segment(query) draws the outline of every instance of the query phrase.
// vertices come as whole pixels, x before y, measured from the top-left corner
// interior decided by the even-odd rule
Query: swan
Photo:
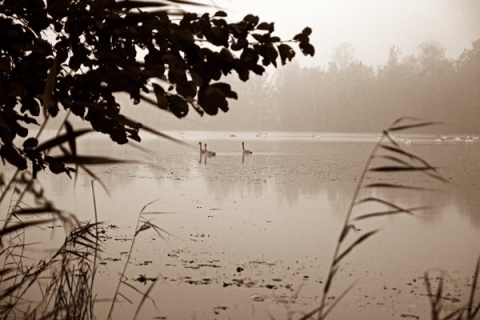
[[[244,142],[242,142],[243,155],[244,154],[252,154],[253,152],[247,149],[245,149],[244,144]]]
[[[203,149],[202,148],[202,144],[203,143],[199,142],[200,151],[200,155],[201,155],[205,154],[205,150]]]
[[[205,142],[204,147],[204,153],[208,156],[215,156],[216,154],[216,152],[210,151],[207,150],[207,145]]]

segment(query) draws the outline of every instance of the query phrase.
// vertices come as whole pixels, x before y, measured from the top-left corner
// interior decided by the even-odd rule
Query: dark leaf
[[[219,27],[223,27],[227,26],[227,22],[223,19],[212,19],[211,21],[213,25]]]
[[[68,9],[68,8],[70,4],[68,1],[60,0],[48,0],[47,3],[47,12],[56,20],[61,20],[61,18],[66,17]]]
[[[37,119],[30,117],[26,115],[21,115],[23,116],[19,116],[16,118],[20,121],[22,121],[28,124],[36,124],[38,125]]]
[[[38,144],[38,140],[35,138],[29,138],[24,141],[23,146],[26,149],[31,149],[35,148]]]
[[[168,110],[168,100],[165,94],[165,92],[163,88],[159,85],[155,83],[152,84],[157,101],[157,104],[156,104],[159,108],[164,110]]]
[[[230,85],[223,83],[216,83],[206,87],[200,88],[198,97],[198,101],[207,114],[212,115],[217,114],[219,107],[222,111],[227,112],[228,110],[228,103],[226,99],[227,97],[237,99],[237,94],[231,90]]]
[[[7,160],[10,164],[14,165],[18,170],[23,170],[27,169],[27,163],[26,159],[22,156],[18,150],[14,148],[14,146],[10,144],[6,144],[0,147],[0,154],[2,158]]]
[[[238,51],[244,49],[248,47],[249,43],[246,39],[241,38],[236,41],[235,40],[231,46],[231,49],[235,51]]]
[[[259,24],[256,28],[259,30],[269,30],[270,26],[270,24],[265,22],[263,22]]]
[[[245,16],[243,20],[244,21],[253,26],[255,26],[257,25],[259,21],[259,17],[257,16],[251,15],[253,14],[249,14]]]
[[[304,43],[308,43],[309,41],[309,40],[308,36],[302,33],[298,33],[300,34],[295,35],[293,39],[294,40],[300,42],[301,44]]]
[[[313,46],[311,44],[307,43],[300,43],[300,45],[299,46],[302,52],[305,56],[310,55],[310,56],[314,56],[315,52],[315,50]]]
[[[15,128],[17,132],[17,133],[19,136],[24,138],[28,136],[28,129],[22,126],[17,123],[16,122]]]
[[[76,138],[80,136],[93,131],[92,129],[79,129],[79,130],[69,133],[68,132],[64,134],[51,139],[44,142],[34,149],[34,152],[41,152],[45,150],[51,149],[53,147],[58,146],[66,142]]]
[[[252,68],[252,70],[255,74],[260,75],[261,75],[265,72],[265,68],[259,65],[254,65]]]
[[[25,97],[21,99],[21,105],[22,103],[21,110],[22,112],[29,111],[31,115],[36,116],[38,116],[40,113],[40,105],[36,99],[33,99],[33,97]]]
[[[212,16],[217,17],[227,17],[227,13],[224,11],[218,11]]]
[[[193,81],[186,81],[188,82],[179,83],[177,84],[176,89],[179,94],[185,97],[195,97],[197,88]]]
[[[258,30],[265,30],[271,33],[274,31],[274,23],[270,23],[262,22],[255,28]]]
[[[67,173],[69,172],[64,163],[55,160],[54,158],[48,157],[48,159],[46,159],[49,163],[49,168],[52,173],[56,174],[65,173],[63,172]],[[71,156],[72,158],[74,157],[72,156]]]
[[[312,29],[309,27],[307,27],[302,30],[302,34],[307,35],[305,36],[310,36],[312,32]]]
[[[261,43],[264,43],[265,41],[265,39],[268,39],[263,35],[254,33],[250,35],[256,40]]]
[[[181,97],[177,95],[169,95],[167,97],[169,109],[176,117],[181,118],[185,117],[188,113],[189,108],[188,107],[188,103]]]
[[[210,39],[212,44],[219,46],[223,46],[228,47],[228,43],[229,35],[228,30],[225,28],[215,26],[211,28],[211,34]]]
[[[283,65],[285,65],[287,61],[291,61],[294,57],[295,55],[295,51],[288,45],[284,44],[280,44],[278,47],[282,64]]]
[[[231,88],[230,84],[226,83],[215,83],[210,86],[221,90],[225,96],[225,97],[229,98],[238,99],[237,93],[231,90]]]

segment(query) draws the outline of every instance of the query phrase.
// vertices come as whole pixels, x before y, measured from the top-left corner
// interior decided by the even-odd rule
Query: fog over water
[[[97,210],[105,235],[96,292],[98,299],[110,299],[133,234],[140,209],[153,200],[144,217],[168,232],[163,239],[151,229],[139,234],[126,278],[133,287],[143,290],[149,286],[134,280],[140,275],[159,278],[150,294],[160,308],[146,302],[141,314],[174,319],[268,319],[271,314],[277,319],[287,319],[287,309],[300,314],[318,306],[318,296],[325,280],[325,274],[342,222],[365,162],[378,135],[326,134],[311,135],[287,132],[246,133],[192,132],[169,132],[196,147],[190,149],[157,138],[147,139],[142,143],[151,153],[146,154],[125,146],[115,146],[104,139],[87,139],[78,144],[78,151],[84,154],[107,153],[112,156],[140,161],[92,168],[107,188],[109,195],[96,181],[95,186]],[[328,318],[333,320],[354,319],[400,319],[406,314],[428,320],[429,307],[422,278],[425,271],[440,268],[449,273],[446,289],[450,297],[464,301],[478,252],[480,229],[479,200],[475,193],[480,180],[478,168],[480,142],[450,139],[438,143],[430,136],[411,136],[411,145],[398,140],[406,151],[421,155],[437,167],[449,184],[431,180],[420,174],[368,174],[367,182],[394,182],[417,186],[426,185],[439,190],[429,191],[363,189],[362,194],[383,198],[407,208],[425,207],[414,215],[402,214],[356,221],[357,232],[379,228],[380,232],[356,249],[342,265],[332,291],[335,296],[357,279],[357,284]],[[50,174],[43,176],[45,191],[56,199],[56,204],[84,220],[91,220],[93,215],[91,177],[81,171],[75,182],[64,176]],[[141,297],[128,293],[134,303],[118,305],[114,314],[114,319],[130,319]],[[216,151],[216,157],[202,158],[196,144],[199,140],[208,143],[209,149]],[[62,232],[60,228],[39,228],[36,232],[47,238]],[[381,209],[373,204],[356,208],[355,216]],[[105,318],[105,304],[98,303],[94,312],[99,319]],[[241,141],[254,153],[242,158]]]

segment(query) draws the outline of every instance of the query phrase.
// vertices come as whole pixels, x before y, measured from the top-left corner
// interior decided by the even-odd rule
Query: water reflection
[[[328,194],[328,201],[335,205],[335,211],[342,215],[346,205],[351,198],[359,175],[370,150],[371,144],[353,143],[315,143],[307,142],[283,143],[250,142],[252,149],[260,151],[246,157],[240,150],[231,152],[231,142],[225,141],[211,142],[219,150],[227,149],[213,157],[201,157],[197,162],[190,151],[149,155],[131,152],[121,154],[117,156],[143,160],[144,164],[128,164],[95,168],[94,172],[98,175],[113,194],[129,193],[126,197],[119,200],[123,203],[137,203],[141,199],[149,200],[165,194],[173,194],[187,190],[191,196],[206,196],[217,201],[242,197],[268,197],[270,202],[286,203],[290,207],[301,206],[300,202],[306,197],[315,197],[323,193]],[[443,215],[438,212],[437,207],[456,208],[457,214],[468,216],[472,223],[477,229],[480,225],[480,215],[478,211],[480,204],[475,190],[480,182],[480,175],[475,167],[479,159],[478,146],[474,145],[459,147],[455,145],[428,145],[410,146],[433,163],[439,165],[442,174],[453,183],[448,186],[439,186],[446,192],[395,192],[383,190],[380,196],[397,201],[401,204],[420,206],[436,206],[432,209],[421,213],[421,217],[428,222],[437,221]],[[81,173],[74,191],[80,202],[90,203],[89,176]],[[66,196],[72,189],[72,182],[62,177],[54,176],[51,186],[54,195]],[[96,142],[84,147],[90,152],[104,151],[108,145]],[[175,187],[167,186],[167,182],[173,182]],[[203,188],[207,191],[198,194]],[[108,151],[112,153],[117,152],[113,149]]]

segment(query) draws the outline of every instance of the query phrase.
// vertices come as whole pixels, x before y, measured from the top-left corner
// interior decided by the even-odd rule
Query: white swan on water
[[[204,147],[204,152],[206,155],[211,157],[212,156],[216,156],[216,152],[210,151],[207,150],[207,145],[205,142]]]
[[[205,150],[203,149],[202,148],[202,144],[203,143],[199,142],[200,151],[200,155],[201,155],[205,154]]]
[[[243,154],[252,154],[253,152],[251,150],[245,149],[244,144],[244,142],[242,142],[242,146]]]

